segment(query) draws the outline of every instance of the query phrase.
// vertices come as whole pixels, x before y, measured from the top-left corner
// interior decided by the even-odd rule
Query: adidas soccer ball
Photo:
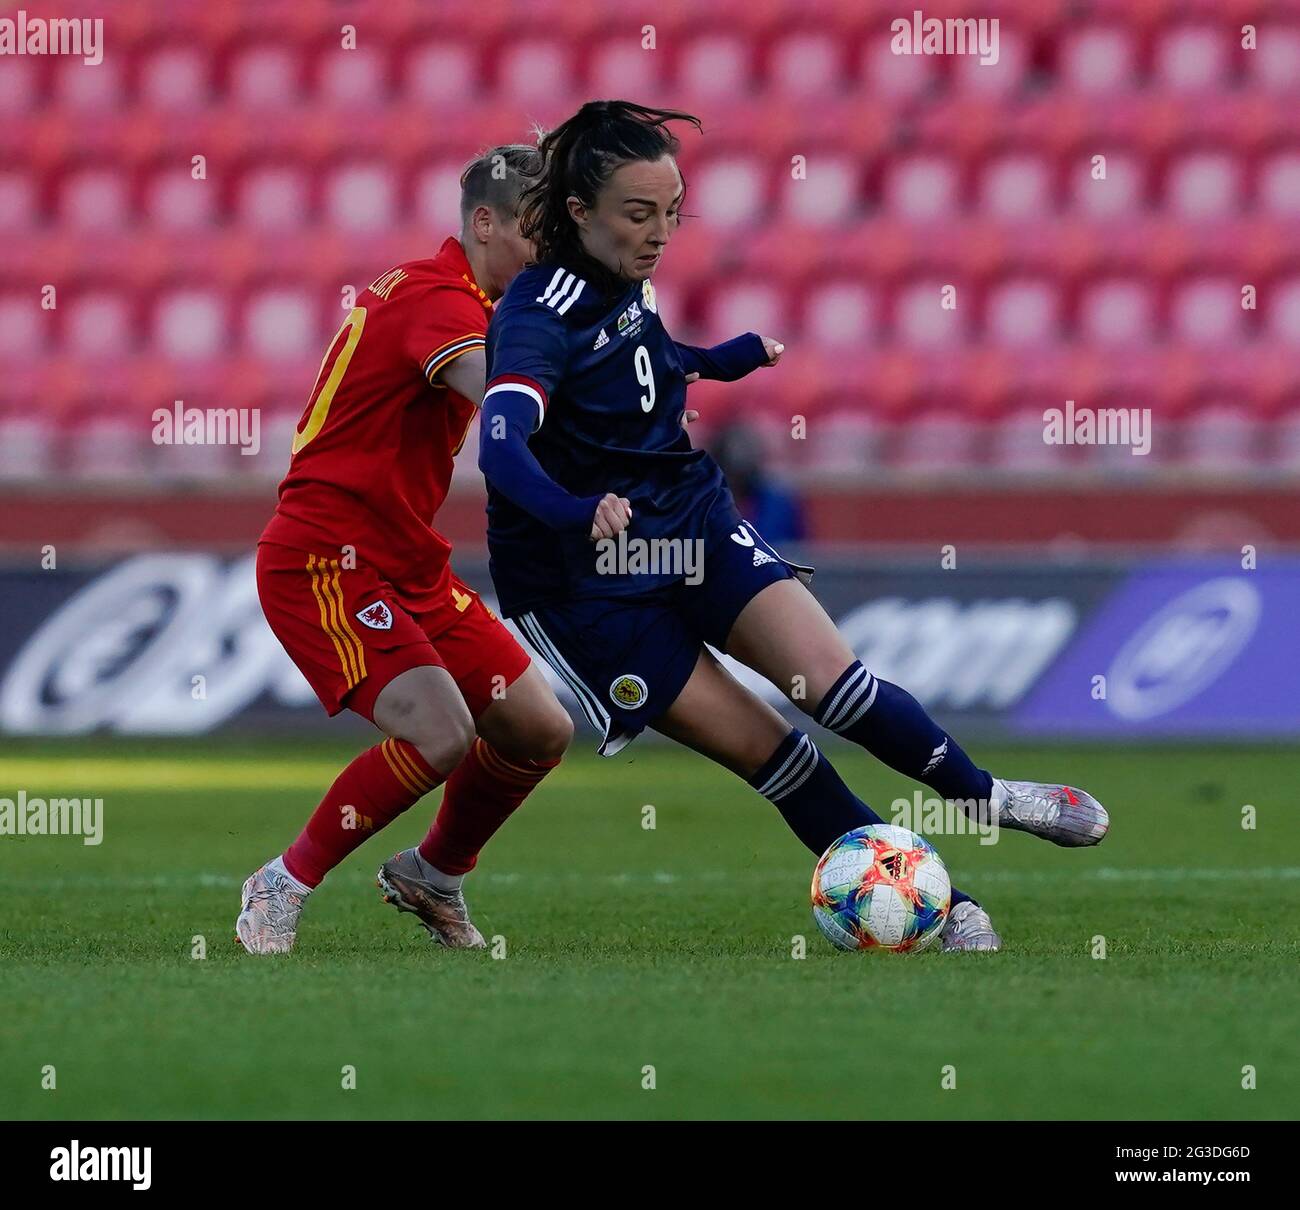
[[[812,879],[812,906],[814,918],[822,933],[837,947],[846,950],[879,949],[895,952],[917,952],[927,947],[939,933],[948,915],[951,896],[950,877],[943,862],[928,841],[902,827],[881,824],[864,826],[850,831],[832,844],[817,863]]]

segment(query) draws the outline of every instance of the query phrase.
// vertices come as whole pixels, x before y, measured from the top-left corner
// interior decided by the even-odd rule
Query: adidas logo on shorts
[[[755,548],[753,556],[753,566],[757,567],[768,563],[777,562],[773,557],[760,549]]]
[[[599,349],[610,342],[605,329],[602,328],[593,346],[593,351]]]

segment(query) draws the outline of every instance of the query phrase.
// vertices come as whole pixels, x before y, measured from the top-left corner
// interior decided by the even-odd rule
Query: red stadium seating
[[[157,470],[146,418],[176,398],[259,406],[281,443],[297,418],[349,286],[359,288],[391,264],[429,252],[457,225],[458,175],[478,148],[528,138],[532,120],[551,125],[589,97],[619,95],[699,112],[706,135],[682,134],[687,216],[661,271],[661,309],[680,340],[711,343],[752,327],[788,342],[784,368],[735,388],[699,387],[704,437],[726,417],[746,415],[766,434],[778,466],[802,472],[1083,467],[1143,475],[1170,463],[1218,473],[1300,470],[1300,19],[1271,8],[1252,51],[1240,47],[1240,27],[1258,16],[1247,0],[1008,0],[984,6],[1002,21],[999,58],[893,55],[886,30],[898,7],[873,0],[728,0],[654,7],[652,50],[623,5],[399,0],[358,7],[356,49],[343,49],[338,32],[349,11],[324,2],[240,7],[157,5],[125,0],[115,8],[114,53],[93,70],[68,61],[8,58],[0,75],[0,339],[0,479],[62,471],[113,478]],[[1149,406],[1167,428],[1148,459],[1045,445],[1041,412],[1070,398],[1096,406]],[[167,458],[170,475],[258,475],[264,459]],[[806,441],[788,440],[795,413],[813,418]],[[933,3],[927,14],[970,15],[957,4]],[[45,285],[57,287],[57,307],[41,307]]]

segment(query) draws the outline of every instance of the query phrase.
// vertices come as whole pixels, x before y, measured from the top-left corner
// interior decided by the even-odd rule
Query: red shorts
[[[428,611],[413,614],[399,604],[391,585],[365,564],[342,569],[340,559],[265,543],[258,545],[256,571],[259,600],[270,627],[331,716],[346,707],[372,721],[375,700],[385,686],[403,671],[424,665],[446,667],[475,718],[526,670],[531,658],[479,596],[448,570],[447,598]]]

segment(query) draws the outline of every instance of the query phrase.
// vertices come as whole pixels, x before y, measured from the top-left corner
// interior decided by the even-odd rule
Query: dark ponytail
[[[668,121],[686,121],[701,129],[700,119],[684,111],[648,108],[625,100],[589,101],[561,125],[541,136],[538,146],[542,162],[541,174],[525,189],[520,202],[520,233],[536,243],[538,262],[558,259],[588,261],[579,241],[579,231],[568,210],[567,198],[574,195],[591,208],[600,190],[618,167],[633,161],[654,161],[679,151],[680,141],[665,127]]]

